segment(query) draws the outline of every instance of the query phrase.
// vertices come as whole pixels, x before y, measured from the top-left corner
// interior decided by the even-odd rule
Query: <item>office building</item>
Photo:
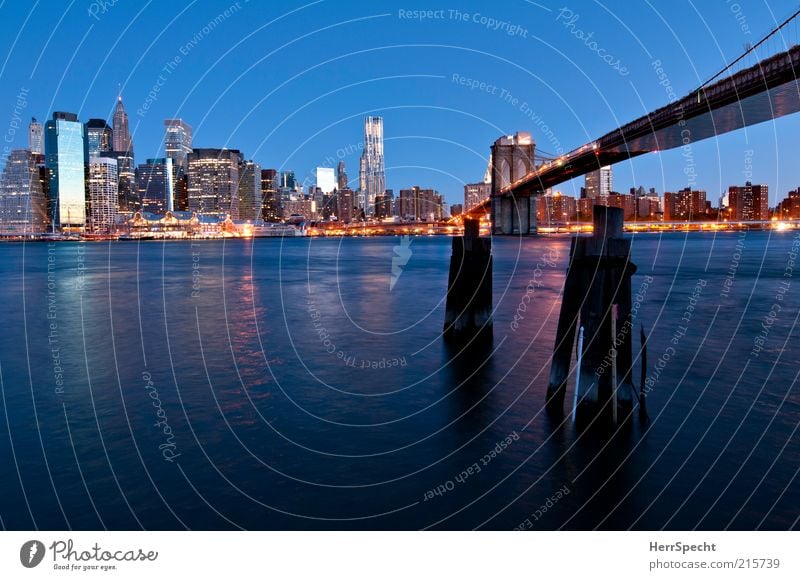
[[[319,189],[322,194],[329,194],[337,189],[337,182],[334,169],[326,167],[317,167],[315,171],[315,186]]]
[[[188,188],[188,202],[189,210],[198,213],[222,213],[227,214],[233,219],[239,219],[239,195],[238,188],[240,167],[242,163],[242,155],[237,149],[195,148],[188,156],[187,182]]]
[[[37,156],[26,149],[13,149],[8,155],[4,169],[0,177],[0,235],[27,235],[45,232],[47,227],[47,203],[40,178],[40,173],[37,164]]]
[[[117,152],[128,152],[133,158],[133,145],[129,130],[128,117],[126,112],[120,95],[118,98],[113,116],[113,150]]]
[[[491,196],[491,183],[482,182],[464,185],[464,207],[466,211],[468,211],[484,203]]]
[[[86,224],[86,194],[84,170],[84,125],[78,121],[75,113],[55,112],[52,119],[45,123],[45,159],[49,180],[49,218],[54,227],[64,229],[83,228]]]
[[[423,189],[418,186],[415,186],[410,189],[405,189],[400,191],[399,200],[399,215],[403,220],[428,222],[442,219],[443,213],[443,200],[442,196],[432,189]]]
[[[90,159],[100,156],[112,151],[113,143],[113,133],[111,127],[102,119],[91,119],[85,124],[86,148],[85,161],[88,163]]]
[[[89,163],[87,184],[90,212],[90,224],[92,231],[100,233],[113,232],[118,209],[118,187],[117,160],[109,157],[93,157]]]
[[[262,214],[262,220],[269,222],[276,222],[280,220],[281,211],[281,207],[279,191],[280,187],[280,176],[276,169],[262,169],[261,174]]]
[[[707,219],[709,205],[706,198],[706,192],[685,188],[675,192],[665,192],[664,197],[664,207],[663,209],[665,221],[701,221]]]
[[[177,119],[167,119],[164,121],[165,133],[164,144],[165,152],[165,156],[173,159],[175,168],[180,168],[185,170],[187,166],[187,159],[192,150],[192,144],[193,136],[192,127],[179,118]]]
[[[36,155],[40,155],[44,154],[44,130],[42,124],[38,122],[34,116],[29,124],[28,133],[28,147],[31,153]]]
[[[607,196],[611,194],[613,190],[613,175],[611,166],[606,166],[585,175],[585,197],[592,198]]]
[[[146,163],[139,165],[136,174],[138,200],[140,200],[142,210],[148,212],[162,214],[168,211],[174,211],[175,207],[174,201],[175,197],[174,192],[174,161],[171,157],[147,159]]]
[[[337,189],[341,190],[349,187],[347,174],[346,172],[344,160],[340,160],[337,167]]]
[[[238,192],[239,198],[239,219],[255,221],[262,218],[262,197],[261,166],[253,161],[241,162],[240,168]]]

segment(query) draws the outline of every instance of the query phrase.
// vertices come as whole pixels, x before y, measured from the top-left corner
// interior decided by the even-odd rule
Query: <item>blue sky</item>
[[[209,0],[183,3],[114,1],[40,2],[0,3],[0,127],[7,145],[26,147],[26,131],[13,131],[15,108],[26,124],[31,116],[46,120],[56,110],[78,112],[80,119],[111,117],[119,84],[130,117],[137,163],[162,152],[163,118],[182,117],[194,127],[196,147],[235,147],[264,166],[294,170],[300,180],[311,182],[314,167],[345,161],[352,184],[356,184],[364,115],[384,116],[387,186],[396,190],[414,185],[437,188],[451,204],[462,201],[464,183],[482,179],[490,145],[499,135],[530,130],[542,151],[570,150],[668,101],[669,95],[653,70],[652,61],[659,60],[679,96],[695,88],[796,8],[796,2],[753,0],[701,2],[533,2],[522,0],[495,2],[296,2]],[[796,145],[800,116],[795,115],[693,145],[697,184],[714,200],[730,185],[751,181],[770,184],[772,203],[800,184]],[[614,167],[614,188],[625,193],[632,184],[675,191],[688,183],[680,150],[646,156]],[[574,194],[583,180],[563,185],[564,192]],[[593,33],[591,47],[572,32]],[[26,90],[25,105],[20,109],[16,95]]]

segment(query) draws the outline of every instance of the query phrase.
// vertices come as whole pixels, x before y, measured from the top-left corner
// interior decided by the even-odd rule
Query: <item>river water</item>
[[[494,335],[492,346],[461,351],[441,339],[451,240],[445,237],[312,239],[306,238],[183,242],[39,243],[0,245],[2,324],[1,335],[0,519],[5,529],[629,529],[791,529],[800,517],[799,356],[800,281],[793,278],[799,239],[793,232],[638,234],[633,241],[637,322],[648,334],[649,423],[610,434],[578,432],[570,420],[547,417],[543,405],[569,249],[568,237],[494,238]]]

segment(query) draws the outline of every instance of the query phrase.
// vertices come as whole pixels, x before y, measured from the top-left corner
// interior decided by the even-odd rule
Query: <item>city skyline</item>
[[[0,93],[12,102],[22,86],[26,89],[24,114],[41,118],[53,110],[77,111],[79,118],[112,117],[116,98],[121,94],[127,106],[132,137],[141,158],[164,157],[161,121],[170,118],[189,119],[202,146],[238,148],[263,167],[310,172],[328,158],[357,170],[361,139],[356,128],[363,116],[382,115],[392,128],[386,136],[386,188],[397,191],[416,183],[442,192],[449,204],[461,201],[462,185],[479,181],[488,156],[488,145],[500,135],[529,130],[543,152],[567,151],[643,111],[667,103],[672,92],[682,96],[741,51],[741,38],[750,41],[784,15],[757,10],[754,4],[746,12],[750,34],[743,33],[733,12],[711,20],[703,7],[695,7],[681,21],[682,8],[670,7],[659,13],[642,6],[631,7],[629,18],[638,20],[658,53],[614,35],[621,23],[598,7],[582,6],[578,21],[567,25],[558,12],[526,4],[520,12],[494,6],[491,12],[474,2],[465,5],[503,22],[528,22],[534,17],[553,21],[541,31],[547,59],[537,59],[537,72],[521,60],[522,69],[497,64],[533,40],[530,29],[526,37],[489,30],[475,22],[455,23],[445,10],[444,21],[417,21],[401,16],[395,7],[365,15],[355,6],[343,5],[336,11],[323,4],[268,18],[247,3],[219,3],[181,15],[180,25],[166,17],[178,12],[170,6],[163,15],[171,33],[158,38],[134,68],[124,66],[125,48],[139,44],[124,27],[135,20],[133,8],[116,4],[97,21],[84,12],[68,11],[58,35],[90,28],[90,37],[101,43],[114,37],[119,49],[108,55],[80,54],[85,70],[69,69],[67,55],[55,54],[49,46],[43,55],[34,35],[25,35],[28,53],[13,52],[5,71],[6,83]],[[684,173],[685,160],[677,150],[616,165],[617,183],[646,184],[661,191],[689,186],[703,188],[714,197],[745,181],[770,184],[772,207],[800,182],[800,175],[787,153],[774,146],[799,126],[791,117],[779,128],[767,123],[693,147],[693,160],[698,171],[693,184]],[[468,33],[478,49],[491,47],[490,56],[475,63],[469,76],[459,50],[430,47],[427,52],[448,56],[446,67],[439,58],[416,59],[412,68],[389,47],[359,52],[357,46],[337,57],[335,69],[320,64],[296,82],[303,97],[299,103],[281,85],[280,72],[306,60],[301,54],[284,48],[268,59],[277,76],[263,77],[238,66],[234,76],[218,65],[208,67],[201,64],[226,45],[251,57],[259,53],[252,42],[267,30],[278,40],[293,41],[295,30],[323,28],[327,19],[333,27],[318,34],[335,39],[344,32],[369,50],[370,40],[356,33],[371,22],[380,22],[387,47],[398,42],[423,42],[432,31],[440,35],[443,46]],[[598,99],[584,99],[579,110],[563,108],[584,85],[586,71],[596,66],[596,55],[573,36],[576,25],[591,30],[607,52],[625,54],[626,76],[610,67],[592,71],[590,90]],[[662,17],[669,23],[680,24],[694,43],[690,51],[657,25]],[[573,87],[551,73],[556,65],[573,67]],[[321,74],[343,88],[332,92],[316,89]],[[11,7],[10,24],[22,27],[28,12]],[[654,62],[660,60],[669,78],[661,80],[653,70]],[[566,183],[563,189],[575,195],[583,182]],[[10,147],[24,147],[24,134],[18,131]],[[211,80],[221,90],[213,97],[204,89]],[[543,86],[536,79],[542,75],[555,80],[552,87]],[[564,62],[547,46],[556,47],[571,60]],[[53,15],[35,14],[45,27]],[[243,100],[244,106],[226,106],[232,98]],[[210,30],[206,26],[234,5]],[[359,60],[380,53],[380,62]],[[55,84],[67,73],[70,83]]]

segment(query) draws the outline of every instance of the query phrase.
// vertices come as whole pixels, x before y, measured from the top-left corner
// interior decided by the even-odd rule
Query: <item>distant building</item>
[[[112,158],[117,160],[118,178],[118,202],[120,211],[125,212],[134,212],[140,209],[141,201],[138,195],[135,170],[134,159],[132,155],[126,151],[113,151],[102,154],[106,157]]]
[[[780,202],[777,208],[777,215],[779,219],[786,220],[791,219],[793,220],[800,219],[800,188],[790,191],[788,195],[784,200]]]
[[[147,159],[147,163],[138,165],[137,174],[137,187],[138,197],[141,202],[141,209],[146,212],[162,214],[168,211],[175,211],[174,196],[174,162],[171,157],[157,158]]]
[[[52,119],[45,123],[45,158],[49,181],[49,209],[50,221],[57,228],[83,228],[86,224],[86,194],[84,170],[84,126],[78,120],[75,113],[55,112]]]
[[[114,230],[118,207],[118,187],[117,160],[109,157],[93,157],[89,163],[87,187],[89,199],[91,229],[96,232],[106,233]]]
[[[337,194],[337,199],[338,209],[337,216],[339,221],[348,224],[352,222],[354,217],[355,193],[348,187],[339,190]]]
[[[188,188],[188,201],[189,211],[200,213],[224,213],[230,215],[231,219],[239,219],[239,174],[242,157],[238,150],[231,149],[195,148],[188,156],[187,184]]]
[[[28,147],[31,153],[40,155],[44,153],[44,130],[42,124],[38,122],[34,116],[29,124],[28,135]]]
[[[611,194],[613,190],[613,175],[611,166],[607,166],[600,168],[585,175],[585,197],[592,198],[607,196]]]
[[[455,217],[461,215],[463,212],[463,205],[461,204],[454,204],[450,206],[450,215],[451,217]]]
[[[280,220],[281,210],[281,201],[279,193],[280,183],[280,176],[276,169],[262,169],[261,174],[262,214],[262,220],[270,222],[276,222]]]
[[[468,184],[464,185],[464,207],[467,212],[486,201],[491,196],[491,183],[480,182],[482,183],[478,183]]]
[[[111,128],[104,119],[90,119],[85,126],[85,133],[86,137],[85,144],[85,160],[87,164],[92,158],[101,156],[111,151],[113,147],[113,133]]]
[[[193,134],[191,126],[179,118],[177,119],[164,119],[165,136],[164,140],[165,156],[173,159],[175,168],[185,171],[187,167],[187,162],[188,156],[192,149]]]
[[[296,191],[296,180],[294,171],[287,170],[281,172],[280,177],[280,188],[288,190]]]
[[[651,196],[644,196],[636,198],[636,219],[644,221],[656,221],[658,218],[661,211],[660,206],[660,199],[656,196]]]
[[[630,221],[636,218],[636,199],[633,195],[623,194],[613,192],[605,198],[607,200],[606,204],[610,207],[617,207],[623,209],[624,221]]]
[[[349,187],[348,178],[345,168],[345,164],[343,160],[340,160],[337,167],[337,189],[342,190]]]
[[[421,221],[425,222],[441,220],[443,215],[443,200],[442,196],[432,189],[423,189],[418,186],[415,186],[410,189],[405,189],[400,191],[399,202],[399,214],[402,219],[413,221]]]
[[[119,152],[128,152],[133,158],[133,145],[129,131],[128,116],[124,108],[121,95],[118,98],[113,116],[113,150]]]
[[[384,147],[384,133],[383,118],[378,116],[367,116],[364,121],[364,147],[360,161],[360,184],[358,205],[369,215],[374,214],[374,205],[376,196],[382,194],[385,190]]]
[[[707,219],[708,215],[708,204],[706,198],[706,192],[685,188],[676,192],[665,192],[664,197],[664,207],[663,209],[665,221],[701,221]]]
[[[573,197],[565,195],[559,192],[556,192],[536,197],[537,209],[537,220],[543,224],[565,224],[571,221],[575,221],[577,217],[577,200]]]
[[[253,161],[246,161],[241,164],[240,169],[238,192],[239,198],[239,219],[244,220],[257,220],[262,218],[262,199],[261,174],[261,166]]]
[[[335,175],[335,171],[333,168],[323,167],[317,167],[315,171],[315,181],[316,187],[320,189],[322,194],[329,194],[337,189],[337,181]]]
[[[8,156],[0,180],[0,235],[30,235],[46,231],[48,221],[47,216],[47,202],[40,178],[36,155],[25,149],[13,149]]]
[[[738,221],[769,221],[768,185],[752,185],[749,181],[743,186],[730,186],[728,192],[728,219]]]
[[[375,219],[384,219],[393,215],[393,194],[392,190],[387,190],[382,194],[375,197]]]

